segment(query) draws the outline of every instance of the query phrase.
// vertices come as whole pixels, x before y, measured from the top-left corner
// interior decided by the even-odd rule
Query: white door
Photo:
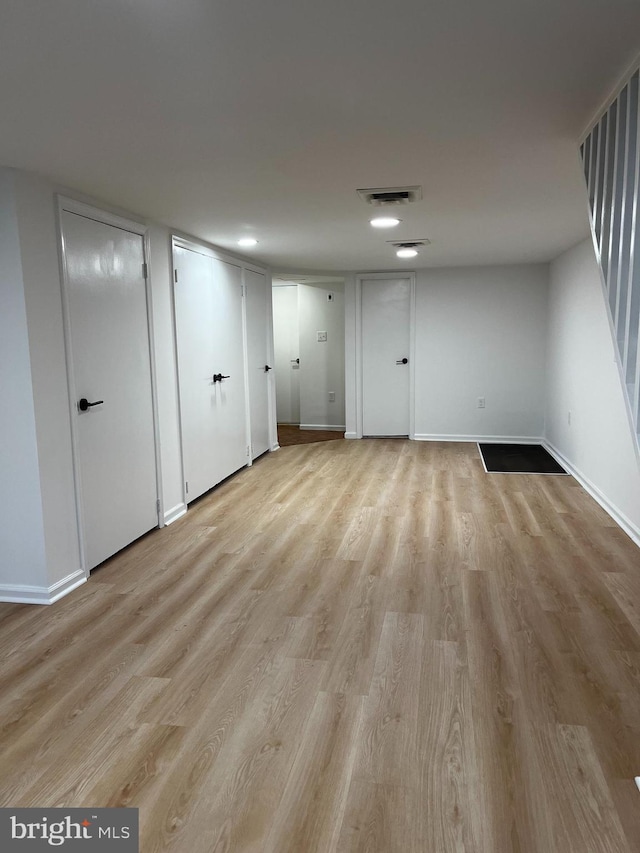
[[[390,279],[362,279],[361,288],[362,316],[362,352],[363,436],[376,436],[410,435],[409,397],[409,367],[411,283],[408,278]]]
[[[298,288],[296,284],[273,287],[273,321],[276,398],[276,416],[279,423],[300,424],[299,341],[298,301]]]
[[[176,247],[174,251],[176,281],[174,285],[182,435],[187,502],[193,500],[248,463],[246,424],[245,379],[242,308],[242,271],[240,267],[188,249]]]
[[[144,243],[141,235],[63,210],[61,220],[64,247],[66,295],[70,341],[71,388],[77,402],[74,413],[81,527],[86,568],[91,569],[158,524],[155,445],[146,285],[144,270]]]
[[[269,408],[269,394],[273,365],[269,364],[268,347],[268,284],[266,275],[252,270],[245,270],[245,298],[247,345],[247,362],[250,410],[251,458],[254,459],[270,449]]]

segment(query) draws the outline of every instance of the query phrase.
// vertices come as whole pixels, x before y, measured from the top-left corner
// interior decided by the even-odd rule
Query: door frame
[[[80,476],[79,442],[75,416],[77,395],[72,347],[67,257],[62,224],[62,213],[67,212],[141,236],[143,240],[143,261],[146,265],[145,291],[151,387],[156,487],[156,502],[158,527],[164,526],[164,520],[158,414],[157,379],[153,317],[152,293],[149,258],[150,254],[149,230],[146,225],[63,195],[56,194],[56,220],[59,254],[62,308],[70,425],[76,517],[80,554],[80,566],[88,580],[91,570],[87,567],[83,510],[83,500]]]
[[[356,275],[355,286],[356,307],[355,318],[355,368],[356,438],[363,439],[363,356],[362,347],[363,343],[362,326],[362,294],[363,280],[387,280],[392,281],[400,279],[408,280],[410,285],[409,316],[409,439],[415,440],[415,345],[416,329],[415,314],[416,292],[416,275],[414,271],[401,271],[396,273],[392,272],[364,273]]]
[[[180,381],[177,354],[177,333],[175,287],[176,282],[175,249],[185,249],[239,267],[241,271],[241,279],[243,291],[242,314],[244,369],[244,382],[246,407],[245,430],[245,441],[250,447],[251,441],[249,386],[247,355],[246,292],[245,270],[250,270],[266,276],[266,285],[268,292],[271,286],[271,274],[268,268],[248,261],[241,257],[175,232],[171,236],[171,273],[173,341],[176,369],[176,383],[180,446],[180,463],[182,471],[182,497],[184,506],[188,506],[185,482],[184,449],[180,395]],[[274,375],[270,372],[268,382],[269,450],[277,450],[277,428],[275,422]],[[267,353],[269,361],[273,364],[273,322],[271,300],[267,298],[267,310],[265,334],[267,335]],[[253,463],[250,452],[246,467],[251,467]]]

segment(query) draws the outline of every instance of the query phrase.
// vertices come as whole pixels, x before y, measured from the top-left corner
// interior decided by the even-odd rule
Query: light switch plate
[[[317,334],[317,341],[320,342],[326,342],[327,340],[327,332],[325,331],[318,331]]]

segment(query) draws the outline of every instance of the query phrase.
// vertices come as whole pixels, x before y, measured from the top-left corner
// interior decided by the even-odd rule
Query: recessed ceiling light
[[[396,253],[398,257],[403,258],[411,258],[417,256],[418,253],[416,249],[410,248],[400,248]]]
[[[256,246],[258,242],[256,238],[250,237],[245,237],[238,240],[238,245],[242,247],[246,247],[247,248]]]
[[[370,224],[374,227],[379,228],[388,228],[397,226],[401,220],[397,218],[393,217],[383,216],[379,216],[381,217],[376,217],[370,220]]]

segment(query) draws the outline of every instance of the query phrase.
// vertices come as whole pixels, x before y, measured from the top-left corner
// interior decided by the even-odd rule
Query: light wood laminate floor
[[[632,779],[640,773],[640,551],[571,477],[485,475],[474,444],[413,443],[401,440],[363,440],[285,448],[262,459],[192,506],[183,520],[147,536],[94,572],[89,583],[49,608],[0,604],[0,804],[4,806],[139,806],[142,852],[412,853],[628,853],[640,850],[640,794]]]

